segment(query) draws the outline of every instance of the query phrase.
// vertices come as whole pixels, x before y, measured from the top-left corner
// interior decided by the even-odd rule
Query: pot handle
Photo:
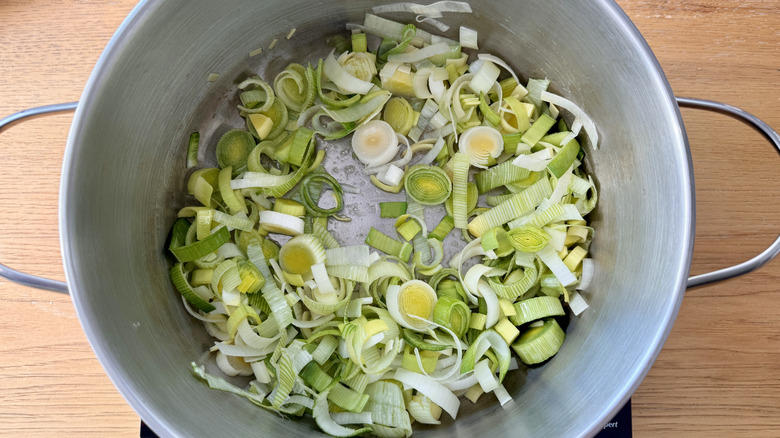
[[[21,272],[0,264],[0,276],[23,285],[68,294],[67,284],[63,282],[44,278]],[[27,109],[11,115],[0,120],[0,133],[14,125],[28,119],[60,112],[72,111],[76,109],[78,102],[67,103],[50,105]]]
[[[679,106],[714,111],[735,118],[747,124],[756,130],[772,143],[776,150],[780,153],[780,135],[764,122],[755,116],[743,110],[727,104],[712,101],[679,97],[675,97]],[[690,288],[732,278],[753,271],[772,259],[780,253],[780,235],[766,250],[756,256],[742,263],[726,268],[695,276],[688,278],[687,287]]]

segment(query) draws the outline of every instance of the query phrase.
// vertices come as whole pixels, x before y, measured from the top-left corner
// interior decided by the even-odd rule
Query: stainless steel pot
[[[251,0],[141,1],[116,33],[92,73],[74,118],[63,167],[60,207],[60,232],[68,284],[37,278],[2,267],[0,275],[22,283],[51,290],[70,291],[84,329],[103,366],[126,399],[156,432],[165,436],[299,436],[319,433],[310,420],[289,421],[258,409],[236,397],[210,390],[191,376],[187,365],[211,344],[208,334],[183,311],[179,297],[169,283],[164,243],[177,209],[183,202],[185,140],[191,131],[200,130],[204,137],[237,121],[234,109],[234,84],[250,72],[275,71],[289,61],[321,55],[324,36],[342,33],[346,22],[357,22],[377,2],[363,1],[260,2]],[[525,77],[548,77],[557,92],[579,103],[597,124],[601,137],[601,149],[588,151],[587,167],[597,177],[601,204],[591,218],[599,236],[592,248],[598,271],[587,296],[592,308],[569,325],[566,343],[556,358],[542,367],[513,373],[506,383],[516,402],[507,410],[488,400],[475,409],[465,404],[456,422],[449,421],[437,428],[417,428],[416,436],[585,436],[595,434],[631,395],[659,352],[676,316],[685,288],[749,272],[780,252],[780,240],[750,262],[687,280],[693,241],[694,211],[692,165],[678,104],[702,107],[736,115],[758,129],[780,149],[780,137],[759,120],[730,106],[674,97],[660,67],[636,28],[614,3],[604,0],[574,3],[521,0],[474,3],[474,14],[446,16],[445,21],[456,29],[461,23],[478,29],[483,50],[502,56]],[[76,103],[28,110],[0,121],[0,129],[26,117],[75,108]],[[246,55],[276,38],[280,40],[275,50],[251,59]],[[216,83],[205,81],[211,72],[221,73]],[[291,40],[284,39],[292,27],[298,29]]]

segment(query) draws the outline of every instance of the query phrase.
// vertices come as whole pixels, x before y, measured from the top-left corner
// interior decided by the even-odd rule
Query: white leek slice
[[[227,375],[232,377],[235,376],[248,376],[253,374],[251,367],[237,356],[227,356],[220,351],[217,352],[215,361],[220,370]]]
[[[501,406],[507,408],[505,405],[513,400],[511,396],[506,389],[502,384],[498,384],[498,385],[493,391],[497,398]]]
[[[479,384],[484,392],[489,392],[494,390],[499,384],[498,380],[493,373],[490,368],[488,359],[483,359],[474,366],[474,374]]]
[[[538,256],[542,261],[552,272],[564,287],[568,286],[576,282],[578,280],[563,262],[555,250],[549,243],[548,245],[537,253]]]
[[[587,114],[573,102],[558,95],[546,91],[542,91],[540,96],[541,100],[565,109],[574,115],[575,119],[581,122],[583,127],[588,135],[591,145],[594,149],[598,149],[598,141],[599,139],[595,124]]]
[[[311,271],[320,293],[323,294],[330,294],[337,295],[337,292],[332,283],[328,274],[324,263],[320,262],[315,264],[311,266]]]
[[[259,214],[259,223],[263,228],[269,232],[296,236],[304,233],[304,221],[297,217],[273,211],[261,211]]]
[[[342,425],[347,424],[357,424],[372,425],[373,421],[371,412],[337,412],[331,414],[331,418],[338,424]]]
[[[430,327],[428,321],[432,320],[434,310],[437,300],[436,293],[431,286],[424,282],[419,280],[410,280],[399,286],[391,286],[387,288],[386,296],[387,302],[387,307],[390,314],[397,323],[407,328],[418,331],[423,331]]]
[[[429,398],[422,396],[413,396],[411,400],[407,404],[407,408],[412,417],[417,421],[423,424],[433,424],[437,425],[442,423],[438,419],[441,413],[441,409],[436,405],[431,403]],[[438,413],[438,415],[434,415],[434,411]]]
[[[436,158],[439,154],[443,148],[445,146],[446,142],[443,137],[438,137],[434,145],[431,150],[427,152],[425,156],[418,162],[421,164],[431,164]]]
[[[379,181],[390,186],[395,186],[399,184],[404,178],[405,173],[404,170],[393,164],[391,164],[384,173],[380,173],[378,177]]]
[[[366,33],[370,33],[384,38],[388,38],[397,41],[402,41],[404,30],[407,25],[383,18],[373,14],[366,14],[362,28]],[[426,43],[432,43],[431,34],[418,28],[415,37],[411,40],[410,44],[414,46],[419,47]]]
[[[479,280],[477,290],[480,296],[485,300],[487,309],[485,327],[489,328],[495,325],[498,321],[500,314],[500,308],[498,298],[495,291],[493,289],[485,280]]]
[[[574,291],[569,293],[569,306],[576,317],[584,312],[590,306],[578,292]]]
[[[464,26],[460,26],[459,35],[459,41],[461,46],[465,48],[469,48],[477,50],[479,49],[478,44],[478,32],[475,30]]]
[[[471,13],[472,9],[468,3],[456,1],[440,1],[426,5],[413,3],[409,2],[395,3],[372,7],[372,12],[377,13],[409,12],[431,18],[442,18],[442,12],[467,13]]]
[[[580,282],[577,286],[576,290],[587,290],[591,282],[595,272],[595,264],[593,260],[589,258],[582,259],[582,272]]]
[[[435,82],[447,80],[448,78],[448,73],[446,69],[439,67],[424,67],[426,68],[419,69],[415,74],[412,81],[416,97],[423,99],[434,98],[437,96],[428,88],[431,81]],[[436,89],[439,93],[443,91],[443,87],[441,90]]]
[[[458,143],[459,151],[467,155],[471,164],[477,166],[484,168],[489,164],[491,158],[495,159],[503,152],[504,146],[503,137],[499,131],[494,128],[487,126],[475,126],[467,130],[462,134]]]
[[[374,87],[373,83],[359,79],[352,75],[338,63],[332,52],[326,58],[323,65],[323,73],[346,94],[367,94]]]
[[[503,60],[495,56],[490,54],[481,53],[477,55],[479,60],[490,61],[494,63],[507,70],[514,79],[517,84],[517,86],[513,92],[513,95],[518,99],[524,97],[528,92],[525,87],[523,87],[519,79],[512,68]],[[519,91],[516,95],[515,91]]]
[[[361,126],[355,130],[351,141],[353,151],[359,160],[365,164],[372,165],[380,165],[388,162],[398,153],[398,139],[393,129],[387,122],[380,120],[373,120]]]
[[[413,63],[450,51],[450,46],[445,42],[439,42],[411,52],[387,56],[389,62],[409,63]]]
[[[513,162],[514,165],[533,171],[540,171],[545,170],[547,166],[553,157],[553,150],[546,148],[533,153],[518,156]]]
[[[398,381],[413,388],[427,397],[439,406],[445,411],[454,419],[457,417],[457,413],[459,409],[460,402],[454,394],[442,384],[431,378],[399,367],[394,373],[393,378]]]
[[[469,88],[478,95],[482,93],[487,94],[490,89],[494,86],[500,74],[500,70],[497,66],[487,59],[483,59],[481,64],[469,83]]]

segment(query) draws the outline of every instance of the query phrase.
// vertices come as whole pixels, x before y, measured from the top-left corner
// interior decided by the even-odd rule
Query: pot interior
[[[222,131],[244,125],[236,110],[236,84],[253,73],[270,79],[290,62],[314,61],[328,52],[325,37],[346,33],[345,23],[358,23],[376,2],[313,1],[305,2],[170,0],[141,3],[119,30],[96,67],[81,101],[68,144],[62,182],[61,231],[67,276],[81,322],[101,362],[122,393],[152,428],[161,435],[194,436],[247,436],[260,433],[287,436],[321,433],[310,419],[288,421],[257,408],[242,398],[209,389],[190,374],[189,364],[211,346],[213,341],[201,324],[187,314],[168,277],[167,234],[179,208],[185,205],[186,145],[190,132],[199,131],[206,150],[205,160],[213,162],[213,148]],[[515,402],[502,409],[491,394],[482,397],[476,406],[464,400],[456,422],[445,417],[439,427],[415,427],[415,436],[568,436],[594,434],[629,397],[656,357],[677,313],[690,261],[693,222],[691,166],[679,113],[662,71],[637,31],[615,4],[605,1],[571,3],[526,0],[473,3],[473,14],[446,14],[442,20],[453,28],[444,34],[456,40],[459,24],[478,29],[481,49],[505,59],[522,78],[548,77],[553,91],[578,103],[595,120],[601,139],[598,151],[587,146],[586,168],[597,179],[600,206],[589,217],[597,233],[591,252],[596,264],[596,277],[583,296],[592,305],[582,316],[571,319],[562,350],[545,366],[511,372],[505,383]],[[378,214],[370,194],[354,202],[346,213],[362,219],[338,231],[343,243],[359,243]],[[328,153],[335,176],[360,169],[348,154]],[[408,22],[415,17],[401,14],[386,17]],[[260,46],[267,49],[260,56],[247,56]],[[207,82],[210,73],[220,73],[217,81]],[[267,48],[274,38],[279,40],[273,51]],[[291,28],[297,28],[292,38],[285,39]]]

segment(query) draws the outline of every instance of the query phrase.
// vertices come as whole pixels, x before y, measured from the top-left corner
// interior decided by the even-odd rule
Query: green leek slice
[[[188,282],[184,273],[183,263],[177,263],[171,268],[170,272],[171,280],[176,288],[188,302],[203,312],[209,313],[217,309],[211,304],[204,300],[193,291],[192,288]]]
[[[448,176],[440,167],[419,164],[409,168],[406,173],[404,179],[404,185],[407,195],[417,202],[424,205],[437,205],[443,203],[450,195],[452,191],[452,184]]]
[[[557,297],[541,296],[520,301],[513,304],[517,315],[509,316],[509,320],[517,326],[545,318],[564,315],[565,313],[560,301]]]
[[[342,187],[334,177],[326,173],[314,173],[306,176],[301,182],[301,196],[307,212],[314,217],[326,217],[337,213],[343,209],[343,194]],[[332,192],[336,202],[335,206],[331,208],[323,208],[319,206],[319,195],[316,200],[312,192],[312,186],[316,184],[328,185]]]
[[[468,172],[470,165],[469,158],[466,154],[458,152],[453,157],[453,189],[452,193],[453,199],[453,211],[454,227],[462,229],[468,227],[467,216],[467,194]]]
[[[198,153],[200,136],[199,132],[193,132],[190,136],[188,143],[187,158],[187,162],[186,166],[188,170],[189,169],[198,166]]]
[[[398,257],[405,262],[408,262],[412,251],[412,246],[405,242],[401,242],[388,236],[372,227],[371,227],[365,241],[366,244],[376,249],[391,255]]]
[[[396,218],[406,213],[407,209],[407,202],[379,202],[380,213],[380,217],[385,218]]]
[[[555,119],[545,114],[542,114],[521,137],[521,141],[530,146],[536,145],[555,123]]]
[[[580,145],[574,138],[565,145],[562,148],[548,164],[547,168],[556,178],[560,178],[571,166],[574,162],[580,150]]]
[[[512,347],[518,355],[522,362],[528,365],[538,364],[550,358],[558,352],[565,338],[565,334],[555,319],[551,318],[543,319],[543,325],[535,327],[531,327],[521,334],[519,338],[512,345]]]
[[[468,224],[468,229],[471,234],[478,237],[488,230],[497,226],[502,225],[530,211],[552,194],[552,188],[547,177],[538,181],[532,186],[477,217]]]
[[[234,177],[247,170],[247,160],[249,153],[253,150],[256,145],[252,134],[247,131],[237,129],[233,129],[228,131],[220,137],[216,147],[216,157],[220,168],[232,167]]]
[[[550,242],[550,235],[540,228],[532,225],[527,225],[522,227],[511,229],[507,234],[508,241],[518,251],[529,253],[534,253],[545,247]]]
[[[454,221],[453,217],[449,215],[445,215],[436,227],[429,233],[428,237],[443,241],[446,236],[454,229]]]
[[[280,265],[285,272],[297,275],[305,275],[311,272],[312,265],[325,262],[326,258],[326,254],[325,249],[320,241],[312,235],[302,234],[291,239],[284,245],[282,246],[278,257]]]
[[[433,289],[425,282],[418,280],[411,280],[404,283],[400,286],[389,286],[386,293],[387,304],[388,310],[395,321],[399,324],[407,328],[419,331],[427,329],[430,325],[429,322],[432,318],[438,297]]]
[[[510,183],[527,179],[530,175],[530,170],[514,165],[510,160],[494,166],[479,172],[475,174],[475,182],[480,194]]]
[[[459,338],[464,335],[470,324],[471,312],[468,306],[462,300],[449,296],[444,296],[440,295],[433,313],[433,321],[453,331]]]
[[[200,258],[216,250],[225,243],[229,241],[231,237],[230,233],[226,227],[220,227],[204,239],[193,243],[189,245],[185,245],[170,249],[179,262],[189,262]]]

